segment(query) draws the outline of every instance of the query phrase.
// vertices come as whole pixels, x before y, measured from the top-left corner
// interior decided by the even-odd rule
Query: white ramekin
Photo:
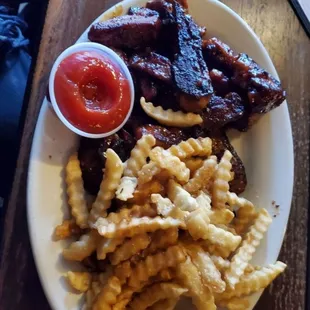
[[[78,135],[83,136],[89,138],[101,138],[106,137],[113,134],[119,130],[124,126],[128,119],[131,114],[133,108],[134,102],[134,86],[133,82],[132,77],[125,63],[114,51],[107,47],[103,45],[97,43],[89,42],[85,42],[76,44],[68,48],[61,53],[56,60],[52,68],[49,79],[49,92],[52,106],[59,119],[63,122],[64,125]],[[111,131],[104,133],[96,134],[83,131],[77,128],[67,120],[60,110],[55,97],[54,86],[55,75],[59,65],[63,60],[72,54],[80,51],[95,51],[109,57],[112,60],[119,65],[123,73],[129,82],[131,99],[130,108],[127,115],[122,123],[116,128]]]

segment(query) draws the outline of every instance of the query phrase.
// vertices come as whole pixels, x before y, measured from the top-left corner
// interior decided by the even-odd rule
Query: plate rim
[[[41,134],[38,129],[38,122],[47,114],[48,104],[46,98],[44,98],[41,106],[39,115],[37,119],[36,125],[33,137],[29,161],[27,180],[26,202],[27,204],[27,222],[32,252],[37,272],[45,295],[51,308],[57,310],[54,300],[55,298],[52,293],[47,287],[39,258],[37,249],[36,238],[34,230],[34,226],[31,220],[31,202],[32,204],[31,196],[32,198],[31,191],[33,187],[31,178],[34,162],[35,145],[37,140],[37,136]],[[290,149],[289,157],[290,161],[288,164],[288,175],[291,176],[290,181],[289,204],[288,216],[286,220],[286,223],[281,232],[281,241],[279,245],[279,250],[276,257],[278,257],[283,244],[285,234],[286,234],[288,222],[290,217],[291,210],[293,199],[294,177],[294,148],[291,121],[287,101],[283,103],[286,121],[285,122],[287,127],[285,133],[288,144],[287,149]],[[270,67],[273,70],[267,70],[274,76],[279,79],[279,76],[271,58],[267,50],[258,36],[242,17],[227,5],[217,0],[203,0],[204,2],[208,2],[219,7],[227,13],[233,16],[249,33],[256,41],[259,47],[260,51],[264,56],[268,62]],[[109,15],[115,11],[116,7],[123,4],[128,5],[135,5],[140,0],[125,0],[117,3],[107,10],[101,13],[85,30],[74,44],[79,43],[81,39],[93,24],[102,19],[104,15]]]

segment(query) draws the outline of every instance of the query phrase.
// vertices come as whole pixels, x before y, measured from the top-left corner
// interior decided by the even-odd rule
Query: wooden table
[[[306,267],[308,220],[309,148],[310,66],[310,43],[288,2],[284,0],[224,0],[227,4],[244,18],[260,37],[270,54],[287,91],[294,138],[296,167],[295,172],[295,189],[291,215],[286,236],[281,253],[280,258],[289,265],[288,270],[268,288],[255,309],[272,310],[304,310],[306,305]],[[38,309],[42,310],[50,309],[41,287],[34,263],[28,235],[26,219],[26,189],[28,162],[33,134],[42,100],[44,96],[50,69],[57,55],[65,48],[72,44],[95,17],[118,1],[116,0],[50,0],[48,8],[29,101],[15,176],[4,224],[4,231],[0,251],[1,255],[0,276],[0,309],[7,310]]]

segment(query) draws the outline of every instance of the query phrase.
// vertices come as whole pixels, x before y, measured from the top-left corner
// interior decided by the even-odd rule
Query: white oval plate
[[[67,212],[67,202],[64,184],[64,168],[69,155],[77,147],[78,137],[68,130],[58,119],[44,100],[36,127],[30,159],[28,179],[28,222],[32,247],[36,264],[44,290],[51,306],[56,310],[81,309],[81,297],[69,291],[63,276],[66,271],[80,268],[79,264],[66,263],[61,257],[61,252],[67,241],[52,242],[53,229],[60,223]],[[291,204],[293,181],[293,149],[291,128],[287,105],[283,103],[279,108],[262,117],[256,125],[246,133],[230,135],[232,142],[245,165],[248,179],[248,186],[244,196],[252,201],[259,207],[266,207],[272,215],[276,215],[267,235],[256,254],[253,263],[264,264],[274,263],[278,256],[286,229]],[[190,0],[190,13],[198,24],[206,26],[209,34],[218,37],[231,46],[235,51],[247,53],[272,74],[278,76],[273,64],[266,50],[256,35],[250,28],[239,16],[226,6],[217,1],[209,0]],[[129,6],[144,6],[147,0],[126,0],[117,5],[123,7],[123,13],[127,12]],[[115,9],[114,6],[96,20],[110,18]],[[251,298],[251,310],[261,294],[257,294]],[[78,42],[87,41],[87,31],[80,38]],[[190,309],[181,302],[180,309]],[[278,210],[274,207],[273,201],[280,206]]]

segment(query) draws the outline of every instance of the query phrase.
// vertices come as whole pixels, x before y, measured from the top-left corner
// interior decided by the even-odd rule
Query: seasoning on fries
[[[141,137],[126,164],[109,148],[106,153],[107,158],[104,178],[96,200],[85,223],[89,223],[90,227],[84,230],[80,228],[73,231],[79,238],[63,250],[63,257],[68,260],[82,261],[95,254],[98,261],[105,261],[111,270],[111,276],[104,282],[99,271],[94,273],[68,271],[67,276],[69,284],[77,291],[86,293],[85,309],[101,310],[106,309],[116,310],[127,309],[173,309],[182,295],[190,296],[197,310],[215,309],[222,307],[229,309],[247,309],[249,304],[247,298],[251,294],[269,285],[287,267],[282,261],[265,267],[251,265],[251,260],[271,221],[271,217],[265,209],[258,209],[248,200],[230,191],[229,182],[233,176],[231,169],[232,154],[227,150],[218,162],[212,151],[211,139],[190,139],[166,150],[155,146],[155,138],[149,135]],[[59,239],[71,237],[70,227],[78,227],[74,214],[72,219],[57,227]],[[110,211],[113,199],[120,202],[116,210]],[[84,189],[77,186],[82,192],[74,194],[82,198]],[[165,178],[156,179],[161,173]],[[142,178],[148,182],[138,182]],[[190,158],[199,155],[198,159]]]

